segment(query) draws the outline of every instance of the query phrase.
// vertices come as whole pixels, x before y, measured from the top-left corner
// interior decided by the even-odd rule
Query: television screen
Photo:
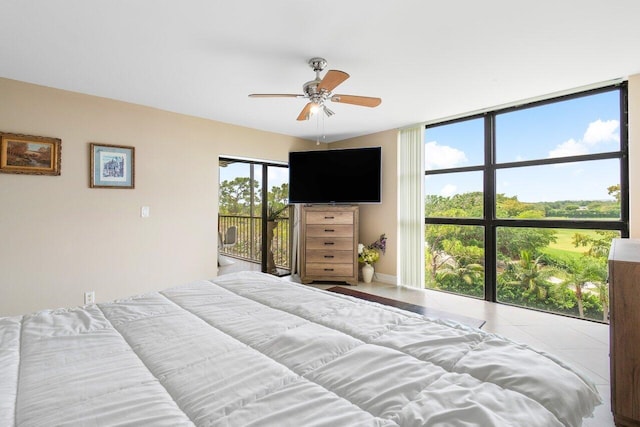
[[[349,204],[360,203],[381,203],[381,147],[298,152],[289,152],[289,203]]]

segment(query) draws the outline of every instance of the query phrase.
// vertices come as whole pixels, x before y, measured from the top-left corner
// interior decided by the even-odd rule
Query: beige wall
[[[382,204],[363,204],[360,208],[360,242],[367,245],[378,239],[381,234],[385,233],[388,239],[386,253],[375,266],[376,272],[380,274],[392,276],[388,280],[395,280],[397,265],[396,255],[397,250],[397,130],[391,130],[330,144],[330,149],[345,148],[382,146],[382,183],[381,194]]]
[[[62,138],[62,176],[44,176],[0,174],[0,316],[18,314],[45,308],[81,305],[84,291],[94,290],[99,302],[216,276],[218,169],[217,160],[219,155],[241,156],[268,160],[286,161],[290,150],[315,149],[315,143],[286,136],[268,133],[111,100],[37,86],[0,78],[0,131]],[[136,181],[134,190],[89,188],[89,142],[136,146]],[[140,207],[150,206],[150,218],[140,219]]]

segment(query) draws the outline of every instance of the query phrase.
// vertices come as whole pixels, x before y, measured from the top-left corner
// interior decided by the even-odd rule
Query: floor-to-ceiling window
[[[626,88],[625,84],[426,126],[425,132],[425,249],[426,287],[501,302],[606,322],[608,312],[607,257],[612,237],[628,237],[628,189]]]
[[[288,206],[288,165],[249,160],[229,158],[219,158],[219,215],[218,220],[222,254],[236,259],[261,265],[261,271],[281,275],[290,273],[291,245],[291,237],[290,210]],[[225,243],[230,228],[234,228],[235,240]]]

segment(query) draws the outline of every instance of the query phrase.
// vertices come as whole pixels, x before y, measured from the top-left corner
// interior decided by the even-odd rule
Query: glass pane
[[[467,172],[430,175],[425,176],[425,217],[431,217],[474,218],[481,218],[483,215],[483,173],[479,171],[477,172]]]
[[[620,161],[615,159],[513,168],[498,170],[496,174],[497,189],[496,214],[497,218],[509,218],[528,219],[532,218],[561,219],[619,220],[621,211],[619,184],[620,180]]]
[[[480,226],[438,225],[427,225],[425,231],[425,262],[426,266],[425,283],[426,288],[441,290],[474,297],[483,298],[484,294],[484,228]]]
[[[497,297],[498,301],[558,313],[605,322],[607,322],[608,311],[607,258],[612,239],[621,237],[618,231],[505,227],[498,227],[497,232]]]
[[[431,170],[444,169],[467,166],[475,166],[484,164],[484,120],[480,118],[438,126],[428,127],[425,131],[425,170]]]
[[[288,195],[289,191],[288,186],[288,167],[267,166],[268,194],[268,219],[269,221],[267,231],[268,245],[270,252],[267,264],[267,268],[269,273],[280,275],[287,273],[290,269],[290,223],[288,203]]]
[[[247,163],[220,161],[219,180],[220,184],[219,191],[219,210],[221,214],[249,215],[251,208],[251,193],[250,172],[251,165]],[[256,183],[254,183],[254,191],[259,192]]]
[[[616,151],[620,150],[620,96],[618,90],[543,105],[536,107],[496,115],[496,157],[498,163],[512,162],[589,154]]]
[[[219,216],[218,223],[219,239],[224,242],[230,228],[235,227],[236,238],[234,244],[225,244],[221,249],[221,253],[235,257],[255,262],[260,262],[260,248],[261,224],[260,220],[261,180],[261,167],[243,162],[235,162],[231,160],[220,160],[219,165]],[[253,181],[251,178],[253,169]]]
[[[267,166],[267,177],[269,190],[268,191],[268,196],[269,206],[272,210],[272,214],[280,216],[284,216],[288,215],[288,209],[281,212],[282,208],[288,205],[288,196],[289,190],[288,179],[289,179],[287,167],[273,166]]]

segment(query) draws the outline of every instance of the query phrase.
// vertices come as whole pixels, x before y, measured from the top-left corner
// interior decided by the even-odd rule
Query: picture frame
[[[135,147],[130,146],[90,143],[90,188],[112,188],[135,189]]]
[[[61,139],[49,137],[35,136],[0,132],[0,173],[39,175],[61,175]]]

